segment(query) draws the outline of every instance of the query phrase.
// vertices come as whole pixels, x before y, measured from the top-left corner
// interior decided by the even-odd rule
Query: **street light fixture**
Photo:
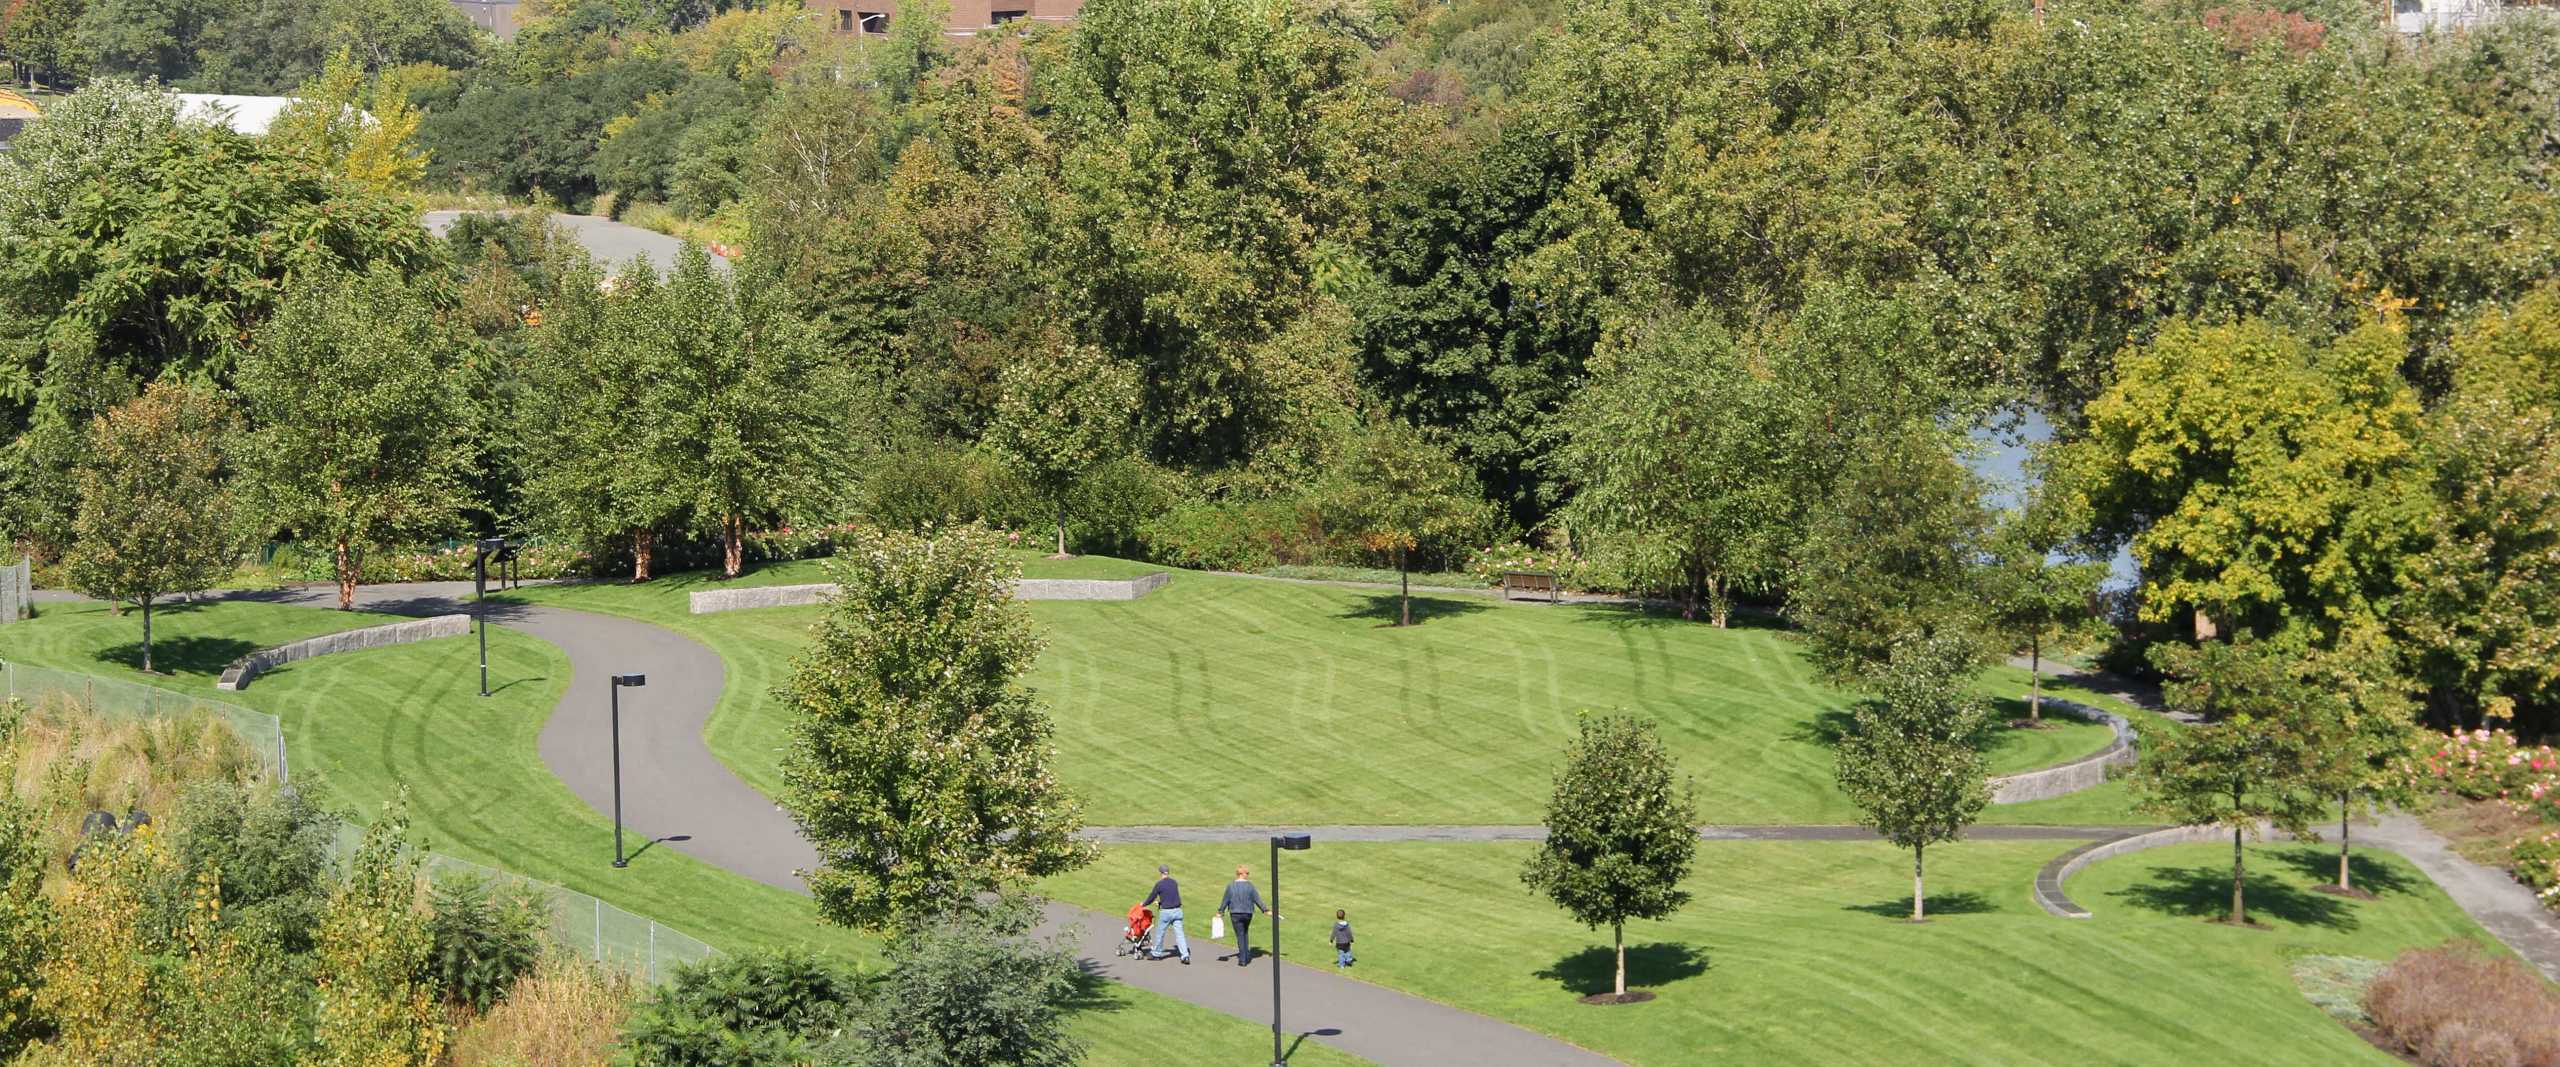
[[[646,685],[646,676],[641,674],[611,675],[609,688],[613,779],[614,786],[615,856],[612,866],[618,869],[627,868],[628,859],[624,852],[622,816],[622,797],[619,750],[619,722],[618,701],[619,689],[625,687],[642,687]]]
[[[1280,938],[1282,917],[1280,894],[1280,850],[1303,851],[1311,848],[1311,836],[1306,833],[1285,833],[1270,836],[1272,884],[1271,917],[1271,966],[1274,1013],[1272,1027],[1274,1047],[1273,1067],[1286,1067],[1286,1058],[1282,1043],[1281,981],[1281,957]]]
[[[485,594],[488,581],[488,565],[494,562],[503,566],[515,559],[516,548],[502,538],[487,538],[477,541],[474,566],[475,611],[479,640],[480,678],[480,695],[485,698],[491,695],[488,683]]]

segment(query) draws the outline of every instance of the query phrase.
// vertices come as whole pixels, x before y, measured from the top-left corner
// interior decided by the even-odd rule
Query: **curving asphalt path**
[[[702,729],[721,692],[725,673],[718,655],[684,635],[635,620],[539,605],[487,604],[489,621],[550,641],[568,656],[572,668],[569,689],[539,736],[539,754],[558,778],[599,812],[610,815],[613,801],[611,750],[599,742],[609,728],[606,678],[616,673],[645,673],[647,686],[622,691],[621,737],[624,819],[632,849],[649,840],[760,881],[805,893],[798,871],[814,866],[818,858],[787,813],[737,778],[702,742]],[[1289,1032],[1387,1065],[1468,1063],[1471,1067],[1580,1067],[1617,1061],[1492,1018],[1316,969],[1285,963]],[[1270,1017],[1270,960],[1243,969],[1217,959],[1218,944],[1201,939],[1192,966],[1119,957],[1121,917],[1053,903],[1046,908],[1049,929],[1066,933],[1088,972],[1256,1022]],[[467,582],[361,586],[357,606],[391,614],[429,615],[476,611]],[[215,594],[227,598],[334,607],[335,587]],[[1297,936],[1302,945],[1320,936],[1320,924]]]

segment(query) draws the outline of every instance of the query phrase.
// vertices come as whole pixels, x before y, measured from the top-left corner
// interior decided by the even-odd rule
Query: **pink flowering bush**
[[[1505,571],[1541,571],[1557,574],[1568,587],[1580,588],[1575,580],[1583,565],[1581,558],[1566,550],[1534,547],[1517,541],[1481,549],[1470,557],[1465,568],[1466,573],[1488,586],[1499,584]]]
[[[2510,733],[2483,728],[2475,731],[2457,731],[2431,751],[2419,754],[2418,771],[2422,784],[2473,799],[2541,799],[2560,790],[2560,756],[2549,745],[2522,747]]]

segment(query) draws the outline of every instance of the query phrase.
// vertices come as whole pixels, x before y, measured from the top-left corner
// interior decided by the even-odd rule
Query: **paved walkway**
[[[554,212],[549,221],[565,230],[595,258],[599,266],[609,269],[619,268],[636,256],[646,256],[662,274],[672,270],[684,242],[672,236],[598,216],[577,215]],[[433,236],[442,237],[461,215],[474,212],[450,211],[429,211],[422,214],[421,223]],[[726,272],[729,268],[728,260],[715,255],[708,258],[715,270]]]
[[[656,837],[670,848],[769,884],[805,892],[796,871],[815,866],[817,857],[786,813],[741,781],[703,745],[702,729],[722,689],[725,671],[716,653],[681,634],[634,620],[545,606],[490,604],[490,621],[553,642],[572,662],[570,689],[544,728],[537,747],[545,763],[579,797],[608,815],[612,804],[611,751],[599,742],[609,728],[604,678],[617,673],[646,673],[647,686],[623,691],[621,728],[625,824],[635,846]],[[1579,1067],[1616,1061],[1495,1019],[1292,962],[1285,967],[1288,1032],[1386,1065],[1467,1063],[1471,1067]],[[1216,961],[1217,942],[1198,941],[1192,967],[1169,961],[1144,962],[1115,955],[1123,917],[1052,903],[1046,909],[1050,928],[1065,931],[1091,973],[1256,1022],[1270,1018],[1270,960],[1244,968]],[[358,606],[394,614],[429,615],[472,610],[467,582],[360,587]],[[216,594],[235,599],[334,607],[334,587]],[[1311,922],[1288,943],[1320,946],[1324,924]],[[1215,879],[1193,892],[1213,892]]]

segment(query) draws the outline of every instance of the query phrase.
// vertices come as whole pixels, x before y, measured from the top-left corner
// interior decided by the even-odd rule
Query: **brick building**
[[[950,13],[945,32],[963,36],[1016,19],[1063,21],[1074,18],[1085,0],[950,0]],[[809,0],[807,9],[823,21],[831,31],[842,33],[886,33],[895,21],[899,6],[896,0]]]

